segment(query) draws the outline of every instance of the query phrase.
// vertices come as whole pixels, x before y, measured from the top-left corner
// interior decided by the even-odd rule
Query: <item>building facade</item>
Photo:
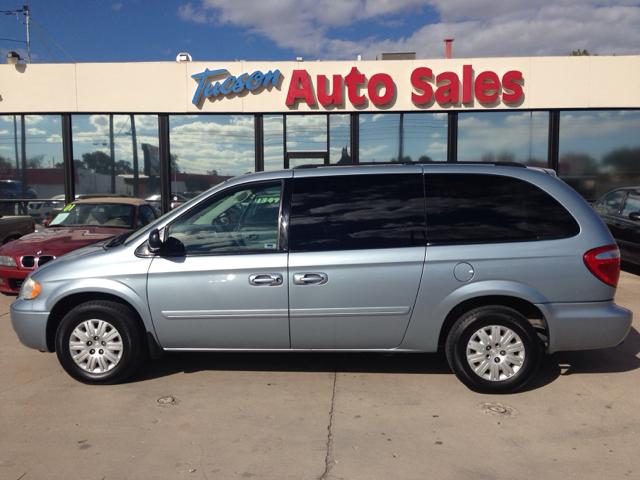
[[[616,186],[640,184],[640,90],[634,87],[640,74],[640,56],[587,56],[308,62],[182,62],[91,64],[25,64],[0,66],[0,179],[18,180],[45,199],[64,194],[68,202],[81,193],[121,193],[144,197],[162,193],[163,210],[168,210],[171,194],[200,192],[234,175],[320,163],[506,161],[551,168],[590,201]]]

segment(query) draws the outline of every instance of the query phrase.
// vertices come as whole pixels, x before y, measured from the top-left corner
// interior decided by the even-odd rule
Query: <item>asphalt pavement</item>
[[[634,324],[626,340],[617,347],[595,351],[559,353],[546,357],[536,378],[523,392],[509,395],[480,395],[465,388],[451,372],[443,354],[421,354],[227,353],[166,354],[160,361],[150,362],[125,385],[90,387],[72,380],[61,368],[55,355],[23,348],[11,327],[9,316],[10,297],[0,297],[0,479],[246,479],[477,479],[640,478],[640,327],[640,277],[637,271],[623,272],[615,301],[635,312]]]

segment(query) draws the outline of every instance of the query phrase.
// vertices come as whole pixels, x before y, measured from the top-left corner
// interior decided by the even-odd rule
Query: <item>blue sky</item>
[[[301,55],[306,60],[351,59],[360,54],[366,59],[374,59],[379,52],[415,51],[419,58],[441,58],[444,54],[443,38],[454,37],[453,55],[459,57],[567,55],[573,50],[587,48],[592,54],[639,54],[640,6],[637,1],[559,0],[390,0],[102,0],[32,0],[28,2],[32,18],[41,29],[31,28],[32,61],[38,63],[68,62],[72,61],[42,30],[46,32],[78,62],[116,62],[173,61],[179,52],[188,51],[195,60],[211,61],[256,60],[292,60]],[[26,28],[12,15],[0,15],[0,54],[4,57],[11,49],[26,58],[26,44],[8,40],[26,40]],[[0,11],[22,9],[23,1],[0,0]],[[42,35],[53,56],[49,52],[37,32]]]
[[[75,0],[30,0],[31,19],[41,28],[31,28],[33,63],[69,62],[73,61],[48,37],[47,33],[78,62],[134,62],[173,61],[179,52],[189,52],[196,61],[273,60],[336,60],[355,59],[359,53],[366,60],[374,60],[379,52],[416,52],[419,58],[443,58],[445,38],[454,37],[453,54],[454,58],[510,56],[567,55],[578,48],[602,55],[639,55],[640,7],[637,1],[561,0],[300,0]],[[227,175],[238,175],[254,168],[253,123],[252,115],[224,115],[215,117],[171,116],[171,147],[183,170],[201,174],[214,170]],[[509,153],[518,161],[546,158],[548,120],[545,114],[526,112],[461,113],[458,153],[462,159]],[[637,145],[640,116],[635,112],[566,113],[562,118],[562,154],[582,150],[599,160],[613,145]],[[416,160],[424,155],[438,161],[446,160],[446,114],[406,115],[404,121],[404,154]],[[398,156],[398,114],[361,114],[360,159],[382,161]],[[28,156],[43,155],[43,166],[53,166],[62,160],[60,115],[27,115]],[[108,152],[108,115],[73,115],[74,157],[97,150]],[[306,115],[289,119],[287,149],[319,149],[326,145],[326,116]],[[12,50],[26,58],[24,15],[0,15],[0,56]],[[282,168],[282,116],[265,116],[265,168]],[[117,157],[131,162],[131,121],[128,115],[115,115],[116,148]],[[339,160],[342,148],[348,145],[348,115],[331,116],[331,162]],[[152,115],[135,115],[139,151],[143,142],[157,145],[157,118]],[[0,115],[0,155],[8,159],[15,158],[13,117]],[[22,9],[22,1],[0,0],[0,10]],[[51,196],[60,192],[40,192]]]

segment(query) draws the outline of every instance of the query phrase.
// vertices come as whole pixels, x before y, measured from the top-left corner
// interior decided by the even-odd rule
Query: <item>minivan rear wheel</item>
[[[472,390],[483,393],[509,393],[522,388],[535,374],[539,366],[542,352],[541,344],[535,331],[529,322],[518,312],[510,308],[498,306],[476,308],[462,316],[454,325],[449,334],[446,344],[446,353],[449,364],[456,376]]]
[[[60,363],[67,373],[78,381],[89,384],[112,384],[122,382],[135,372],[146,356],[146,343],[142,341],[141,335],[136,323],[136,316],[130,308],[117,302],[105,301],[91,301],[82,304],[71,310],[63,319],[57,330],[56,337],[56,352]]]

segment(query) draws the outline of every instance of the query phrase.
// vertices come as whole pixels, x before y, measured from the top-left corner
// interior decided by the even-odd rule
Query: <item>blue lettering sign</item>
[[[196,106],[203,96],[206,98],[215,97],[219,95],[227,95],[231,93],[239,93],[246,89],[251,91],[257,89],[260,85],[265,87],[271,84],[276,86],[280,75],[280,70],[268,71],[266,74],[260,71],[256,71],[251,74],[245,73],[237,77],[230,76],[220,81],[213,82],[210,78],[211,77],[229,72],[225,69],[213,70],[206,69],[202,72],[193,75],[191,76],[199,82],[191,102]]]

